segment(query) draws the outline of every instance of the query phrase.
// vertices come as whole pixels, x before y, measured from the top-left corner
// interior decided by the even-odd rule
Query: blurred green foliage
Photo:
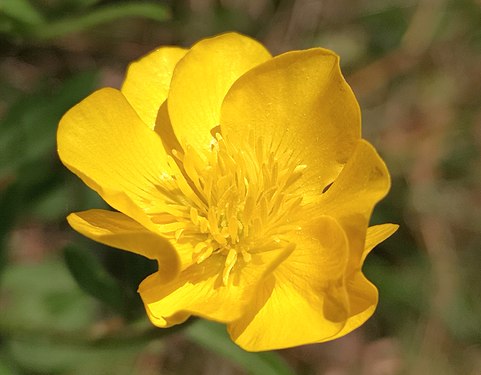
[[[166,20],[169,16],[167,9],[164,5],[151,2],[130,2],[108,4],[103,6],[92,7],[100,1],[92,0],[83,0],[59,2],[50,8],[47,16],[27,0],[4,0],[1,5],[3,16],[0,20],[0,30],[14,37],[30,40],[46,40],[67,35],[71,33],[86,30],[97,25],[118,20],[127,17],[138,17],[147,18],[161,22]]]
[[[355,1],[259,0],[100,1],[96,0],[0,0],[0,374],[182,374],[187,373],[268,374],[318,374],[330,371],[342,374],[377,374],[381,365],[385,374],[479,374],[481,370],[481,192],[481,4],[474,0]],[[376,249],[365,264],[366,275],[380,288],[380,303],[377,313],[363,328],[334,343],[262,354],[245,353],[229,341],[222,326],[199,320],[168,330],[154,329],[146,319],[136,288],[141,280],[156,269],[151,261],[94,243],[71,232],[64,219],[72,211],[105,206],[103,202],[60,164],[56,154],[55,133],[59,119],[69,108],[100,86],[119,86],[128,63],[160,44],[189,45],[202,37],[228,30],[237,30],[261,39],[274,53],[316,46],[331,48],[340,54],[344,69],[363,109],[364,136],[377,146],[392,172],[393,187],[389,196],[376,209],[372,223],[395,222],[401,225],[399,232]]]

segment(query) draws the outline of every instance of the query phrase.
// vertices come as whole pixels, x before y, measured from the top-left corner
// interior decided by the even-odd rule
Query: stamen
[[[185,228],[180,228],[182,229],[178,229],[175,233],[175,237],[176,241],[180,241],[179,240],[184,232],[185,230]]]
[[[197,263],[199,264],[211,256],[214,250],[215,249],[211,246],[207,246],[196,260]]]
[[[222,281],[223,279],[223,284],[226,286],[228,282],[229,276],[237,260],[237,251],[233,249],[230,249],[226,258],[226,259],[223,272]]]
[[[194,225],[198,225],[199,223],[199,218],[197,209],[193,207],[191,207],[190,212],[190,217]]]
[[[249,263],[252,259],[252,255],[248,252],[244,250],[243,251],[242,249],[241,254],[245,263]]]
[[[239,242],[238,241],[238,219],[232,216],[229,218],[228,227],[228,232],[232,242],[235,243]]]
[[[200,152],[187,145],[183,153],[173,150],[172,154],[177,160],[169,159],[170,170],[162,189],[169,200],[156,207],[157,219],[163,233],[177,240],[181,238],[196,244],[193,250],[192,261],[199,264],[211,257],[225,257],[222,273],[222,285],[227,285],[231,273],[239,260],[239,267],[252,261],[252,254],[264,251],[273,251],[289,246],[289,232],[297,230],[303,198],[296,185],[307,167],[295,159],[291,150],[283,150],[283,146],[270,144],[262,137],[250,136],[251,141],[241,149],[235,144],[223,138],[219,132],[214,132],[210,149]]]
[[[286,183],[286,188],[292,185],[297,181],[298,181],[300,177],[301,177],[303,172],[307,167],[306,165],[297,165],[292,173],[289,177]]]

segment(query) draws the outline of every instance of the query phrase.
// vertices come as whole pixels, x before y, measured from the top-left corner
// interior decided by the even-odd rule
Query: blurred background
[[[481,0],[231,0],[127,1],[72,0],[0,0],[0,374],[135,374],[374,375],[415,374],[481,375]],[[287,50],[323,46],[334,50],[341,56],[343,71],[359,100],[363,113],[363,135],[375,145],[389,166],[393,182],[391,193],[376,209],[372,223],[399,222],[401,229],[368,257],[364,270],[380,291],[380,302],[374,317],[360,329],[334,342],[260,354],[245,353],[229,341],[222,326],[198,320],[170,330],[153,329],[147,320],[136,289],[139,282],[156,268],[148,260],[86,240],[69,229],[64,217],[72,211],[105,207],[101,199],[61,165],[56,154],[55,133],[61,114],[98,87],[119,87],[129,62],[160,45],[173,44],[187,47],[200,38],[229,30],[240,31],[263,42],[275,55]]]

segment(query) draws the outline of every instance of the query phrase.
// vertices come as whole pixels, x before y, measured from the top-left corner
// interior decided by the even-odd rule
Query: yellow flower
[[[93,210],[71,214],[67,220],[75,230],[94,240],[157,260],[158,272],[146,278],[138,288],[148,315],[155,326],[166,327],[181,323],[193,315],[225,323],[233,340],[246,350],[259,351],[327,341],[349,333],[372,315],[377,304],[378,290],[362,275],[361,268],[368,251],[396,231],[397,225],[387,224],[367,227],[373,207],[389,191],[390,181],[388,171],[373,147],[360,137],[360,113],[357,101],[341,74],[338,55],[320,48],[289,52],[273,57],[259,42],[235,33],[228,33],[200,41],[188,50],[175,47],[162,47],[130,65],[122,90],[104,88],[92,94],[65,114],[58,128],[58,151],[62,162],[117,211]]]

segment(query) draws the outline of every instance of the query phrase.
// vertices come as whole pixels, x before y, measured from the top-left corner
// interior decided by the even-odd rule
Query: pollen
[[[156,220],[165,236],[173,238],[178,242],[190,242],[193,248],[192,262],[200,264],[211,256],[221,256],[223,260],[223,268],[220,273],[223,285],[227,285],[231,274],[236,268],[251,261],[253,254],[263,251],[271,251],[289,246],[289,233],[299,229],[302,196],[297,183],[306,168],[291,152],[280,153],[278,147],[264,144],[262,137],[256,142],[241,149],[222,137],[220,133],[216,133],[209,149],[202,153],[189,146],[182,152],[174,150],[169,164],[171,168],[170,179],[163,178],[162,192],[170,198],[160,207],[156,207]]]

